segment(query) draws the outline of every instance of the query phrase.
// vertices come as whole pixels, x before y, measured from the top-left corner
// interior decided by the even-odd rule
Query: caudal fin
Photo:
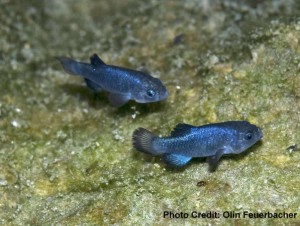
[[[88,77],[92,72],[93,74],[93,69],[92,65],[89,64],[76,61],[70,58],[64,57],[56,57],[57,60],[59,60],[63,67],[66,72],[73,75],[80,75],[84,77]]]
[[[149,154],[156,155],[161,154],[163,153],[158,150],[155,150],[153,141],[154,143],[155,138],[159,138],[158,137],[149,131],[143,128],[137,128],[133,133],[132,139],[133,139],[133,147],[139,151]]]

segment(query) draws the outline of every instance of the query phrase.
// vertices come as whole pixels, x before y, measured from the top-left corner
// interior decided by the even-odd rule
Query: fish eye
[[[252,138],[252,132],[250,131],[248,132],[247,132],[244,138],[247,140],[251,140]]]
[[[152,97],[154,97],[156,93],[155,92],[153,89],[149,89],[148,91],[147,89],[147,96]]]

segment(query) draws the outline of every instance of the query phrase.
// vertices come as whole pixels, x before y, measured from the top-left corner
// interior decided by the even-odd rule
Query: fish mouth
[[[262,139],[263,138],[263,134],[261,129],[259,128],[258,127],[259,139]]]
[[[169,95],[168,91],[166,89],[166,93],[165,91],[164,96],[163,94],[160,98],[160,100],[162,100],[166,99]]]

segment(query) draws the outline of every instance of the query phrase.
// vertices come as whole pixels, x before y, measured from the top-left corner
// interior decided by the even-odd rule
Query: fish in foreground
[[[101,91],[107,91],[109,94],[109,100],[114,106],[119,107],[125,104],[130,100],[134,100],[139,103],[145,103],[161,101],[168,97],[168,92],[165,87],[159,79],[155,78],[148,74],[143,72],[120,67],[106,64],[95,54],[90,57],[91,64],[76,61],[70,58],[64,57],[56,57],[61,63],[66,72],[73,75],[78,75],[83,77],[88,87],[93,91],[97,93]]]
[[[186,124],[178,124],[168,137],[159,137],[144,128],[139,128],[134,131],[133,136],[133,146],[138,150],[145,153],[153,155],[161,155],[164,162],[168,165],[175,167],[181,167],[187,164],[193,157],[207,157],[211,172],[215,170],[218,164],[219,159],[224,155],[231,154],[238,154],[244,151],[253,145],[263,137],[262,132],[260,128],[246,121],[229,121],[199,126],[194,126]]]

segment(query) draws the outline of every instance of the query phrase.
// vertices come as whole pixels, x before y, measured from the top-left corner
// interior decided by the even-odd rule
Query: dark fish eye
[[[154,90],[150,89],[148,90],[147,91],[147,95],[150,97],[154,97],[156,93],[155,92]]]
[[[252,132],[247,132],[245,136],[246,141],[247,140],[251,140],[252,138]]]

